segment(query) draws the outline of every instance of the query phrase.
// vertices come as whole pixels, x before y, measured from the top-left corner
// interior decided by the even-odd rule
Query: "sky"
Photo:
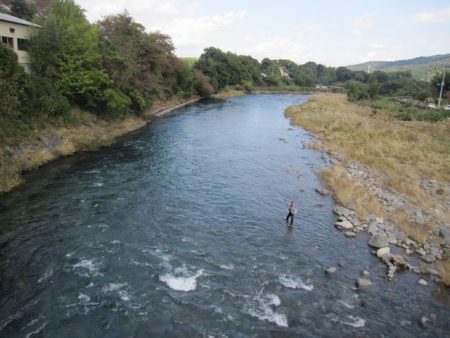
[[[289,59],[299,64],[311,61],[329,66],[342,66],[371,61],[388,61],[450,53],[450,0],[342,0],[338,1],[326,0],[279,0],[275,1],[261,0],[207,0],[74,0],[83,8],[88,19],[93,23],[105,16],[121,13],[125,10],[139,23],[145,27],[147,32],[158,31],[170,35],[179,57],[199,57],[204,49],[212,46],[239,54],[248,55],[261,60],[265,57],[272,59]]]

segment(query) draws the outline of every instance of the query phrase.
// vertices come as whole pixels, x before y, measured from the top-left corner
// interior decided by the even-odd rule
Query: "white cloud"
[[[446,7],[448,8],[438,9],[433,9],[416,14],[414,18],[416,22],[421,23],[443,23],[447,22],[447,24],[450,20],[450,7]]]
[[[245,15],[245,11],[237,11],[235,12],[231,12],[223,15],[185,18],[174,20],[164,27],[161,27],[162,30],[170,35],[176,43],[180,45],[197,44],[203,44],[204,47],[208,45],[209,39],[211,37],[218,31],[231,26],[235,23],[243,19]]]
[[[366,31],[374,26],[376,22],[375,15],[373,14],[368,14],[355,18],[352,22],[352,30],[353,34],[357,35],[361,35]]]
[[[372,48],[379,49],[383,49],[384,47],[383,45],[375,43],[373,43],[369,46]]]
[[[131,1],[125,0],[77,0],[77,3],[83,8],[87,9],[86,14],[89,20],[93,22],[98,20],[105,16],[117,14],[127,10],[135,21],[143,25],[147,31],[160,31],[170,36],[176,48],[178,53],[185,56],[190,55],[199,55],[205,47],[216,44],[214,38],[217,33],[232,28],[232,26],[242,20],[246,15],[245,11],[238,9],[234,9],[226,13],[215,13],[212,15],[205,14],[197,1],[181,0],[135,0]]]

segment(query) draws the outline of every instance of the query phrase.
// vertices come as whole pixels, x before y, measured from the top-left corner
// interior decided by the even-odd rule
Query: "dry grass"
[[[350,176],[346,169],[341,165],[336,165],[321,172],[321,176],[326,186],[333,190],[336,199],[339,203],[356,211],[357,215],[362,219],[365,219],[370,214],[383,217],[383,209],[373,194],[364,186],[362,182],[357,182],[353,179]]]
[[[450,183],[450,120],[435,123],[418,121],[401,121],[394,118],[387,112],[380,110],[374,115],[370,107],[349,103],[344,94],[318,94],[302,105],[289,107],[285,114],[290,117],[293,124],[297,124],[319,135],[323,141],[327,149],[332,152],[335,156],[360,163],[371,171],[379,175],[379,183],[395,192],[404,196],[415,205],[432,209],[440,209],[442,217],[450,219],[450,212],[443,206],[437,205],[432,197],[419,184],[424,180],[435,179],[437,182]],[[446,196],[449,191],[443,191]]]
[[[441,261],[437,263],[437,267],[440,277],[441,282],[445,284],[446,286],[450,287],[450,259],[448,258],[446,259]]]
[[[411,217],[403,210],[397,210],[389,217],[394,223],[396,225],[404,231],[406,235],[414,240],[420,244],[425,244],[427,241],[430,233],[433,229],[432,224],[420,224],[411,219]]]
[[[69,128],[50,128],[40,131],[38,135],[31,136],[27,139],[17,146],[10,146],[6,152],[6,145],[0,151],[0,193],[9,191],[24,181],[20,174],[24,171],[34,169],[58,157],[70,155],[76,152],[96,149],[111,144],[120,136],[144,126],[147,122],[143,119],[138,117],[130,117],[121,121],[107,121],[98,119],[93,116],[88,118],[84,117],[85,122],[81,125]]]

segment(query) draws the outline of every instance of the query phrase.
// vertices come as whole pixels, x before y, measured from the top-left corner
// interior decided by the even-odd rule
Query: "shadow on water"
[[[282,112],[289,105],[303,102],[308,97],[299,95],[248,95],[224,100],[204,100],[154,120],[150,125],[102,150],[60,159],[26,175],[27,184],[0,199],[0,336],[16,337],[34,334],[47,337],[72,336],[267,336],[330,336],[443,337],[450,331],[448,290],[431,284],[427,287],[417,287],[418,275],[401,272],[391,283],[384,280],[384,266],[368,251],[366,235],[361,234],[355,239],[348,239],[335,230],[331,197],[318,195],[315,189],[321,185],[316,173],[325,164],[319,153],[303,148],[303,143],[311,141],[311,136],[300,128],[292,128]],[[365,291],[356,290],[353,283],[363,270],[370,270],[373,287]],[[287,204],[292,198],[297,202],[299,212],[291,229],[285,226]],[[418,321],[424,313],[436,318],[426,330],[419,328]],[[332,278],[324,274],[324,269],[333,265],[340,267]]]

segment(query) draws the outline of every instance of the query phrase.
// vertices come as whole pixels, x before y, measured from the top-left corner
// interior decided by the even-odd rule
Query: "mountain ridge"
[[[421,56],[409,59],[390,61],[371,61],[363,63],[345,66],[349,69],[355,71],[361,70],[368,71],[370,66],[370,72],[378,70],[387,72],[402,71],[410,71],[413,77],[423,80],[430,80],[433,75],[438,72],[442,72],[443,68],[450,68],[450,53],[446,54],[441,54],[429,56]]]

